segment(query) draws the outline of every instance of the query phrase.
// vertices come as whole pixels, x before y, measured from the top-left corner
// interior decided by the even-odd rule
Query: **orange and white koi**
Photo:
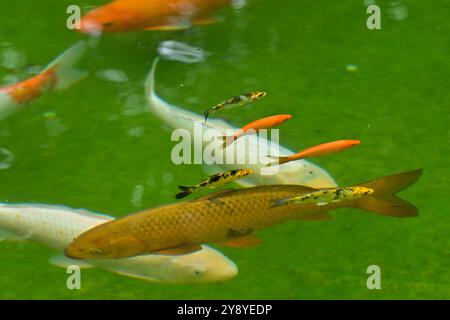
[[[276,160],[276,161],[269,164],[269,166],[278,164],[282,164],[293,161],[303,159],[325,155],[338,152],[355,146],[360,144],[360,140],[339,140],[335,141],[317,145],[304,150],[290,156],[279,157],[271,156],[270,157]]]
[[[292,115],[288,114],[281,114],[279,115],[275,115],[256,120],[249,123],[240,129],[233,135],[229,136],[222,137],[224,141],[223,146],[224,148],[228,146],[233,142],[245,135],[250,134],[257,133],[259,130],[264,129],[272,128],[279,125],[292,118]]]
[[[35,76],[26,80],[13,84],[8,85],[0,88],[0,120],[7,117],[12,113],[18,110],[21,106],[34,100],[43,94],[52,91],[65,89],[85,76],[85,72],[80,70],[76,70],[72,68],[75,63],[83,54],[85,50],[85,44],[80,42],[70,48],[63,53],[45,68],[42,72]]]
[[[116,0],[90,11],[81,18],[80,27],[78,31],[93,35],[98,35],[104,32],[126,32],[142,30],[174,30],[187,29],[192,25],[196,25],[214,23],[215,21],[211,16],[215,10],[230,4],[232,0]]]

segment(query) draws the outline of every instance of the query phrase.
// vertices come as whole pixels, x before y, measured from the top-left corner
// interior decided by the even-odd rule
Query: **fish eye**
[[[91,254],[95,255],[99,255],[103,253],[103,250],[99,249],[92,249],[91,252]]]
[[[105,24],[104,22],[104,27],[111,27],[113,24],[113,22],[106,22]]]
[[[203,273],[199,270],[195,270],[194,273],[196,276],[199,276]]]

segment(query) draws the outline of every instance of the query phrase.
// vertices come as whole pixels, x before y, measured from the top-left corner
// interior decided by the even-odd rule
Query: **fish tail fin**
[[[82,57],[86,50],[86,46],[84,42],[79,42],[65,51],[61,54],[42,71],[42,73],[50,72],[54,72],[56,78],[56,82],[54,90],[62,90],[67,88],[79,81],[87,75],[87,72],[82,70],[74,69],[73,65]]]
[[[422,173],[422,169],[415,170],[392,175],[358,185],[356,186],[370,188],[374,190],[374,191],[371,195],[360,199],[352,206],[356,208],[374,212],[381,215],[397,217],[410,217],[418,215],[418,210],[414,205],[394,195],[415,183],[420,177]]]
[[[269,166],[280,165],[285,163],[288,162],[289,158],[288,156],[279,157],[277,156],[266,156],[269,158],[273,160],[273,162],[271,162],[268,164],[266,165]]]
[[[178,188],[182,191],[176,195],[175,198],[177,199],[181,199],[191,194],[192,192],[192,188],[190,187],[182,186],[178,186]]]
[[[222,140],[222,148],[224,149],[228,147],[231,143],[235,141],[235,137],[233,136],[223,136],[219,138]]]
[[[153,62],[152,65],[152,67],[146,78],[145,83],[145,90],[147,98],[149,99],[155,95],[155,74],[157,65],[159,61],[159,57],[156,57]]]

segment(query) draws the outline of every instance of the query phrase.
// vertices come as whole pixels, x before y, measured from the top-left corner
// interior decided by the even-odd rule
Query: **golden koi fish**
[[[232,170],[225,172],[216,174],[211,176],[207,179],[201,182],[194,186],[190,187],[182,186],[178,186],[181,192],[176,195],[177,200],[183,198],[195,192],[200,191],[205,188],[215,188],[226,184],[249,175],[254,171],[247,169],[235,169],[237,170]]]
[[[199,250],[202,243],[221,243],[229,246],[250,247],[260,244],[259,239],[249,234],[289,220],[321,220],[330,218],[327,212],[333,209],[349,207],[371,211],[385,216],[404,217],[416,216],[418,212],[415,206],[394,195],[417,181],[422,173],[420,169],[382,178],[358,185],[357,187],[374,189],[373,193],[352,199],[346,199],[339,202],[330,203],[326,206],[318,206],[314,203],[298,204],[288,204],[272,208],[274,200],[289,198],[317,191],[313,188],[295,185],[282,185],[262,186],[239,190],[227,190],[194,200],[160,207],[127,216],[117,220],[100,225],[82,234],[66,247],[65,253],[68,257],[78,259],[94,259],[123,258],[148,253],[171,254],[185,254]]]
[[[227,108],[233,108],[239,106],[243,106],[249,103],[251,103],[265,96],[266,96],[267,93],[263,91],[255,91],[257,92],[253,92],[247,93],[237,96],[230,98],[214,106],[205,111],[204,115],[205,117],[205,123],[210,115],[222,109]]]

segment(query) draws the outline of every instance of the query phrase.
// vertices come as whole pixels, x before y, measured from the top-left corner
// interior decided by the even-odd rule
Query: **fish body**
[[[259,130],[264,129],[272,128],[279,125],[292,118],[291,114],[282,114],[280,115],[276,115],[256,120],[251,122],[240,129],[236,133],[231,136],[227,136],[223,137],[224,143],[223,141],[223,146],[226,147],[241,137],[247,134],[253,133],[257,133]]]
[[[183,191],[176,195],[177,200],[183,198],[191,194],[191,193],[200,191],[206,188],[215,188],[226,184],[247,176],[252,173],[252,170],[244,169],[234,169],[229,171],[216,174],[209,177],[208,179],[204,180],[196,185],[191,187],[179,186],[179,189]]]
[[[231,0],[116,0],[104,5],[90,11],[85,15],[81,19],[79,31],[93,35],[97,35],[103,32],[126,32],[142,30],[169,30],[186,29],[192,24],[205,24],[213,22],[211,16],[214,11],[230,4]]]
[[[190,255],[178,256],[146,255],[126,259],[114,260],[76,261],[68,259],[61,255],[51,259],[51,263],[64,267],[71,264],[97,267],[127,276],[157,282],[179,283],[200,282],[210,282],[221,281],[233,278],[237,273],[237,269],[234,263],[217,251],[204,245],[201,250]],[[83,209],[73,209],[61,206],[30,204],[0,204],[0,240],[33,240],[55,249],[61,252],[75,238],[82,233],[101,224],[114,220],[114,218],[106,215],[93,213]]]
[[[252,103],[261,98],[266,96],[267,93],[264,91],[254,91],[256,92],[251,92],[230,98],[206,110],[204,114],[205,118],[205,123],[211,114],[215,113],[220,110],[224,109],[228,109],[240,106],[243,106],[247,104]]]
[[[289,220],[325,216],[329,210],[347,207],[354,207],[390,216],[405,217],[417,215],[417,208],[396,196],[395,193],[414,183],[421,176],[421,170],[415,170],[375,180],[356,186],[373,189],[373,193],[337,202],[332,202],[325,206],[319,206],[313,203],[296,204],[288,203],[286,205],[273,207],[273,201],[289,198],[317,191],[317,189],[302,186],[286,185],[261,186],[247,189],[226,191],[186,202],[173,204],[130,215],[94,228],[79,236],[65,250],[65,254],[72,258],[90,258],[94,259],[127,257],[152,252],[166,254],[181,254],[198,250],[201,243],[225,243],[232,240],[235,245],[240,243],[239,238],[244,243],[248,243],[249,234]]]
[[[359,140],[339,140],[335,141],[317,145],[299,152],[291,156],[273,157],[278,164],[282,164],[300,159],[316,157],[329,154],[338,152],[355,146],[361,143]]]
[[[295,204],[302,204],[311,203],[315,204],[319,206],[326,205],[330,203],[342,201],[347,200],[354,200],[373,193],[374,191],[373,189],[369,188],[354,186],[356,187],[347,187],[329,188],[323,189],[302,195],[290,198],[284,199],[280,199],[275,201],[274,206],[284,205],[288,203]]]
[[[245,141],[248,148],[243,149],[235,148],[234,153],[235,157],[247,159],[252,158],[258,158],[263,159],[262,163],[246,163],[245,167],[252,170],[254,173],[242,179],[237,180],[236,183],[246,187],[258,185],[287,184],[296,184],[319,188],[328,187],[337,187],[336,183],[332,177],[323,169],[316,165],[306,160],[301,160],[289,163],[279,167],[277,175],[265,175],[261,174],[261,169],[271,162],[271,158],[266,155],[271,154],[288,155],[294,152],[274,142],[270,142],[261,135],[247,135],[239,139]],[[238,129],[219,119],[211,119],[206,123],[201,115],[168,103],[160,98],[155,91],[155,75],[157,63],[159,59],[155,59],[152,67],[148,75],[145,86],[148,105],[148,111],[163,122],[170,129],[175,130],[180,128],[188,131],[191,136],[195,136],[195,125],[199,124],[203,134],[208,130],[215,130],[220,132],[224,136],[231,130],[237,131]],[[225,171],[242,168],[242,164],[222,163],[224,164],[212,164],[204,165],[204,170],[209,174],[213,174],[220,171]],[[210,142],[202,141],[202,144],[198,145],[194,144],[195,152],[203,153],[201,149],[207,146]],[[209,163],[213,163],[213,159],[205,155],[204,162]],[[255,148],[256,145],[265,146],[265,148]]]
[[[0,88],[0,120],[5,118],[12,113],[18,110],[25,104],[31,102],[43,94],[55,90],[60,90],[64,89],[85,76],[85,72],[78,70],[72,69],[73,64],[82,56],[85,50],[85,43],[78,43],[67,50],[63,53],[40,73],[33,77],[23,81],[5,86]]]

